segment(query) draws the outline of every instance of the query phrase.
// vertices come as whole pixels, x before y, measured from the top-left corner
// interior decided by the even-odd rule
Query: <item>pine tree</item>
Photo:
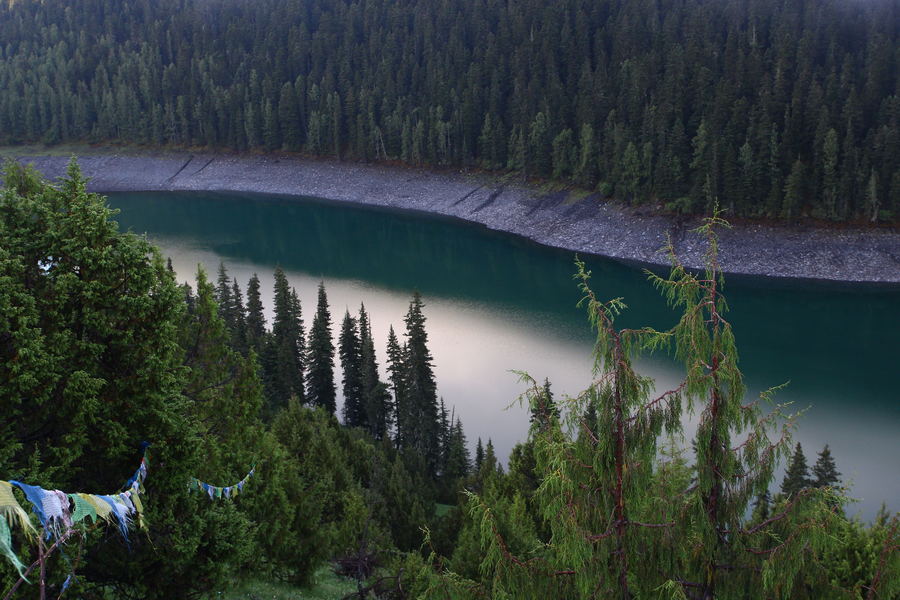
[[[363,305],[361,305],[359,316],[360,344],[360,381],[363,405],[366,413],[366,424],[372,436],[380,440],[387,436],[391,426],[392,418],[392,412],[388,387],[385,383],[380,381],[371,328],[371,323]]]
[[[803,453],[801,444],[797,442],[790,464],[786,472],[781,485],[781,493],[789,497],[795,495],[804,489],[810,487],[809,471],[804,453]]]
[[[349,427],[367,427],[367,415],[362,394],[361,353],[361,344],[356,319],[351,316],[348,309],[343,319],[339,342],[339,352],[343,374],[342,380],[344,401],[343,410],[343,423]]]
[[[766,491],[756,497],[753,506],[752,523],[761,523],[769,518],[771,509],[771,496],[767,489]]]
[[[246,323],[247,315],[243,299],[243,295],[236,278],[232,282],[231,295],[234,313],[234,323],[232,331],[231,329],[232,346],[242,354],[246,355],[248,351],[247,340],[247,327]]]
[[[532,427],[540,431],[544,431],[551,426],[551,421],[560,419],[560,414],[559,409],[554,400],[549,379],[545,379],[540,394],[535,405],[531,407],[531,412],[529,420]]]
[[[322,407],[333,415],[336,410],[336,391],[334,377],[334,363],[335,349],[332,337],[331,326],[331,319],[324,282],[319,283],[317,309],[310,331],[307,363],[308,367],[307,376],[307,398],[312,405]]]
[[[260,290],[260,280],[255,272],[249,280],[247,288],[247,316],[246,320],[247,336],[248,347],[260,355],[265,344],[266,334],[266,323]]]
[[[438,406],[431,354],[427,345],[427,333],[425,329],[425,317],[422,311],[424,305],[420,294],[415,292],[405,319],[406,327],[406,351],[404,359],[404,380],[408,420],[404,424],[407,428],[403,439],[404,447],[418,451],[425,459],[429,474],[433,477],[437,475],[440,461],[440,440]]]
[[[480,468],[483,462],[484,458],[484,450],[480,436],[477,441],[476,448],[474,464],[474,470],[477,472]]]
[[[471,469],[471,461],[461,421],[458,417],[450,428],[446,468],[443,478],[449,482],[458,480],[468,475]]]
[[[811,480],[811,485],[816,488],[833,487],[840,483],[840,474],[837,470],[835,462],[831,454],[829,446],[826,444],[823,449],[818,455],[818,459],[812,469],[813,480]]]
[[[444,473],[446,469],[449,452],[453,420],[446,409],[442,396],[439,400],[438,417],[439,447],[440,445],[440,460],[438,470],[440,473]]]
[[[295,290],[290,288],[286,275],[281,267],[275,269],[274,302],[274,320],[269,344],[266,353],[264,364],[267,370],[269,400],[274,409],[285,407],[290,396],[296,396],[301,403],[305,400],[303,355],[305,348],[304,332],[299,300]]]
[[[395,440],[399,446],[403,435],[404,419],[408,412],[407,404],[404,399],[405,395],[404,370],[404,351],[401,347],[392,325],[390,325],[387,346],[387,369],[393,397],[394,420],[396,428]]]
[[[224,263],[220,261],[217,279],[217,286],[215,292],[215,300],[218,305],[219,316],[222,318],[226,326],[232,331],[236,320],[233,311],[233,303],[231,285],[231,281],[227,274],[227,270]]]
[[[482,484],[490,478],[502,472],[502,467],[497,459],[494,447],[491,438],[489,438],[484,449],[484,455],[478,473],[478,479]]]

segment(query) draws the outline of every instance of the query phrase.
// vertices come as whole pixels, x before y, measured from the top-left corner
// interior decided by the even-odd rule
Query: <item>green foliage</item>
[[[532,423],[529,439],[513,448],[505,475],[490,440],[478,444],[472,465],[461,421],[438,404],[421,296],[414,295],[406,317],[406,342],[402,347],[392,329],[388,341],[388,373],[397,411],[397,438],[391,440],[388,385],[380,381],[368,315],[346,316],[340,354],[356,360],[360,416],[379,427],[343,428],[326,407],[305,407],[294,386],[304,384],[302,359],[330,367],[324,287],[306,353],[297,294],[277,272],[274,332],[266,332],[257,277],[247,287],[246,318],[240,291],[222,266],[215,286],[200,268],[193,286],[176,286],[172,271],[145,240],[118,232],[102,199],[87,192],[75,162],[55,188],[21,165],[8,165],[0,203],[0,404],[0,457],[5,475],[53,488],[93,491],[116,489],[133,467],[140,440],[153,441],[145,507],[151,530],[132,538],[130,552],[96,532],[75,553],[80,577],[72,593],[87,597],[153,598],[195,596],[237,584],[249,573],[309,584],[326,561],[370,548],[381,563],[367,584],[428,598],[668,597],[777,598],[895,597],[899,592],[898,516],[883,513],[871,527],[845,518],[837,468],[827,445],[818,456],[811,480],[798,443],[782,494],[772,503],[767,495],[778,459],[787,455],[792,416],[783,423],[777,405],[764,416],[755,403],[747,404],[717,265],[716,215],[700,231],[708,243],[707,270],[695,275],[674,261],[670,277],[649,277],[682,316],[670,331],[620,328],[616,322],[626,307],[621,299],[598,301],[582,264],[577,275],[596,334],[593,384],[580,395],[560,401],[543,385],[523,374]],[[662,393],[633,367],[636,357],[667,349],[685,364],[685,380]],[[186,490],[189,477],[230,484],[255,462],[256,474],[238,499],[215,502]],[[690,462],[664,439],[680,432],[683,402],[700,416]],[[284,409],[270,403],[271,426],[260,420],[266,405],[261,372],[289,396]],[[53,561],[48,572],[52,587],[67,575],[66,561]],[[10,584],[14,572],[3,562],[0,583]],[[436,510],[435,499],[460,505]],[[416,552],[421,546],[432,553],[426,562]]]
[[[336,411],[336,393],[334,377],[334,358],[335,350],[331,330],[331,318],[324,283],[320,282],[318,292],[317,309],[310,332],[308,354],[307,396],[311,405],[320,406],[332,414]]]
[[[286,405],[289,399],[296,396],[301,402],[305,399],[304,372],[305,336],[299,299],[295,290],[291,288],[283,269],[276,266],[274,290],[274,318],[271,334],[263,355],[263,361],[266,373],[267,398],[269,402],[268,413],[273,414]]]
[[[275,466],[268,475],[279,487],[265,508],[272,515],[275,525],[265,532],[264,546],[266,557],[275,563],[277,573],[298,583],[306,583],[321,563],[350,547],[363,530],[367,515],[362,489],[350,467],[353,457],[341,439],[343,435],[334,416],[322,410],[303,407],[294,398],[287,408],[278,414],[272,424],[272,433],[281,446],[280,455],[273,458]]]
[[[217,597],[223,600],[252,600],[263,598],[270,600],[339,600],[356,589],[356,582],[334,574],[329,567],[323,567],[314,574],[311,585],[307,588],[299,588],[290,584],[261,579],[252,579],[234,588],[222,590]]]
[[[388,437],[393,421],[393,408],[391,404],[391,396],[387,385],[380,380],[369,316],[366,312],[364,306],[361,306],[359,316],[360,344],[360,379],[362,407],[365,412],[364,423],[371,435],[376,439],[384,439]]]
[[[715,215],[699,231],[708,244],[707,269],[701,274],[690,273],[674,260],[669,278],[648,275],[672,305],[682,310],[680,320],[670,331],[616,328],[616,320],[626,307],[620,298],[601,303],[588,285],[588,274],[580,263],[578,275],[589,317],[597,332],[594,382],[584,393],[566,402],[563,418],[536,419],[528,442],[513,449],[508,475],[493,474],[481,481],[471,481],[467,511],[447,573],[429,587],[428,597],[575,597],[757,598],[760,593],[779,598],[838,597],[841,591],[860,594],[859,580],[885,587],[883,574],[893,567],[894,542],[870,542],[865,551],[841,508],[845,501],[834,488],[804,489],[771,505],[766,495],[778,459],[787,452],[792,419],[783,420],[777,405],[764,416],[755,403],[746,404],[733,333],[726,318],[714,227],[726,225]],[[660,392],[631,366],[637,355],[666,348],[685,363],[685,378],[676,388]],[[690,462],[660,439],[680,432],[683,402],[700,414]],[[548,398],[547,390],[525,374],[529,388],[522,399],[540,416]],[[848,545],[855,545],[856,559],[839,562]],[[754,497],[758,508],[749,516]],[[772,389],[761,398],[769,403]],[[880,533],[882,541],[895,534]]]
[[[425,329],[424,303],[419,293],[415,292],[405,319],[407,338],[403,355],[403,384],[402,403],[398,403],[397,412],[398,447],[417,451],[424,459],[429,473],[434,477],[438,473],[441,453],[436,386],[433,370],[432,357],[427,345],[427,333]]]
[[[812,470],[812,474],[815,478],[811,484],[818,488],[835,486],[840,483],[840,474],[837,470],[836,464],[832,456],[828,445],[826,444],[822,451],[818,455],[817,460]]]
[[[0,429],[0,452],[5,478],[17,478],[52,489],[99,491],[117,489],[134,467],[141,440],[153,442],[145,506],[149,532],[131,537],[130,553],[114,538],[91,532],[80,547],[71,549],[79,574],[73,593],[88,597],[152,598],[194,596],[239,583],[247,574],[271,576],[298,584],[309,583],[323,563],[365,545],[386,558],[396,547],[413,552],[422,544],[422,528],[434,520],[435,464],[413,447],[397,452],[390,435],[391,403],[387,385],[379,380],[369,317],[362,309],[358,323],[350,318],[364,418],[381,428],[343,429],[333,417],[333,381],[331,385],[331,409],[302,407],[303,360],[309,360],[314,400],[326,397],[333,354],[325,289],[319,286],[319,306],[306,353],[298,298],[281,270],[275,272],[275,318],[271,332],[266,331],[257,276],[248,283],[246,310],[239,287],[221,264],[215,285],[200,268],[193,285],[176,286],[172,269],[145,240],[118,232],[101,197],[86,193],[84,180],[73,160],[67,178],[53,188],[28,169],[11,163],[0,201],[0,353],[0,400],[5,418]],[[407,382],[435,391],[420,299],[415,297],[410,310],[408,336],[415,352],[404,352],[393,336],[392,381],[398,392],[422,399]],[[469,455],[459,419],[447,426],[444,480],[455,483],[469,474]],[[191,476],[222,486],[234,481],[256,463],[255,475],[239,497],[214,502],[187,489]],[[69,572],[66,559],[50,562],[48,576],[52,592]],[[446,529],[444,552],[451,553],[456,539],[452,513],[440,521]],[[410,558],[400,578],[415,588],[421,564]],[[437,431],[437,414],[430,421],[414,424],[419,437]],[[0,583],[9,586],[14,575],[5,562],[0,567]],[[25,561],[29,551],[15,539]]]
[[[198,469],[203,431],[196,405],[221,401],[212,391],[200,395],[196,369],[185,362],[179,336],[185,315],[183,297],[158,253],[144,240],[119,232],[102,198],[86,192],[84,179],[73,160],[66,178],[53,188],[24,167],[8,165],[6,187],[2,192],[0,313],[4,318],[0,386],[0,399],[5,417],[0,435],[5,477],[21,479],[47,487],[95,492],[119,488],[137,460],[140,441],[152,441],[151,471],[145,504],[150,528],[148,536],[134,535],[130,552],[124,552],[118,541],[90,535],[84,549],[86,561],[82,574],[90,584],[114,588],[121,597],[155,598],[195,592],[217,584],[248,557],[249,549],[233,545],[254,532],[246,520],[228,506],[199,510],[198,499],[188,496],[186,481]],[[195,308],[216,322],[201,337],[214,343],[226,340],[209,285],[204,282],[204,300]],[[227,347],[198,350],[194,366]],[[50,581],[66,578],[54,568]],[[252,368],[240,376],[254,377]]]
[[[343,413],[344,424],[350,427],[365,427],[367,423],[367,415],[363,398],[362,379],[362,351],[357,319],[351,316],[348,309],[345,314],[342,324],[339,342],[339,351],[343,374],[343,394],[344,398]]]
[[[794,496],[804,489],[808,488],[811,484],[807,462],[800,443],[798,442],[796,446],[784,478],[781,485],[781,493],[787,496]]]

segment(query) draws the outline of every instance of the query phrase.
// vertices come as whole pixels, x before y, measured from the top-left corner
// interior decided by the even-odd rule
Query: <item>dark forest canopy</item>
[[[631,203],[664,203],[671,211],[706,212],[716,200],[733,215],[797,218],[895,220],[900,214],[900,40],[900,4],[894,0],[860,2],[845,0],[524,0],[520,1],[324,0],[157,0],[19,0],[0,7],[0,143],[84,141],[115,141],[141,144],[294,151],[364,160],[400,160],[408,164],[517,170],[528,176],[570,182]]]

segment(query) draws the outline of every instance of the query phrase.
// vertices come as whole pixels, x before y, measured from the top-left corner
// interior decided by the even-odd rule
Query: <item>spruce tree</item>
[[[816,488],[833,487],[840,483],[840,474],[837,470],[835,462],[831,454],[829,446],[827,444],[819,454],[816,462],[812,469],[813,478],[810,483]]]
[[[440,461],[438,467],[439,473],[444,473],[446,469],[449,452],[453,422],[453,418],[449,415],[442,397],[439,399],[438,416],[438,425],[440,452]]]
[[[366,414],[366,424],[371,435],[377,439],[383,439],[388,435],[392,420],[392,410],[388,385],[380,381],[371,328],[371,323],[363,305],[361,305],[359,316],[360,346],[360,381],[363,403]]]
[[[334,377],[334,363],[335,349],[332,337],[331,326],[331,319],[324,282],[319,282],[318,293],[317,310],[310,330],[307,363],[308,367],[307,376],[307,398],[312,406],[320,406],[333,415],[336,410],[336,391]]]
[[[243,295],[240,288],[237,279],[232,280],[231,295],[234,321],[231,330],[231,342],[233,347],[244,355],[248,353],[247,336],[247,327],[246,323],[247,315],[243,299]]]
[[[247,316],[246,320],[247,334],[247,341],[249,348],[253,350],[260,355],[265,343],[266,333],[266,322],[263,305],[261,300],[260,283],[258,276],[255,272],[249,280],[247,288]]]
[[[274,318],[271,335],[265,354],[264,366],[267,371],[269,401],[275,409],[285,407],[290,396],[296,396],[301,403],[305,400],[303,357],[305,344],[303,326],[299,300],[295,290],[290,288],[286,275],[281,267],[277,267],[274,274]]]
[[[305,370],[306,344],[305,333],[302,316],[301,304],[296,289],[292,288],[290,297],[291,301],[291,336],[289,339],[293,344],[292,354],[295,356],[296,369],[292,372],[292,379],[291,383],[292,391],[301,403],[305,403]]]
[[[477,441],[476,448],[474,463],[474,469],[476,472],[479,470],[484,459],[484,450],[480,436]]]
[[[502,466],[499,464],[491,438],[489,438],[484,449],[484,454],[478,473],[478,477],[481,482],[483,482],[492,476],[502,472]]]
[[[408,420],[403,425],[408,428],[403,437],[404,447],[412,449],[420,453],[425,459],[429,474],[433,477],[437,475],[440,461],[440,430],[436,386],[433,370],[432,357],[427,345],[428,336],[425,327],[425,317],[422,311],[424,304],[419,292],[414,292],[405,320],[406,326],[406,350],[404,361],[405,401]]]
[[[781,493],[786,496],[790,497],[795,495],[804,489],[808,488],[811,484],[807,462],[800,443],[798,442],[793,453],[790,464],[786,472],[781,485]]]
[[[558,420],[560,417],[559,409],[554,400],[549,379],[545,378],[541,391],[534,406],[531,407],[529,420],[531,427],[542,431],[547,429],[553,420]]]
[[[349,427],[365,427],[367,423],[367,415],[363,401],[361,371],[361,344],[356,319],[351,316],[348,309],[343,319],[339,342],[339,352],[343,374],[342,378],[344,402],[342,411],[344,424]]]
[[[405,399],[404,364],[404,350],[400,345],[392,325],[390,326],[387,345],[387,370],[393,396],[393,403],[395,428],[395,441],[399,446],[404,433],[405,418],[409,412]]]
[[[460,479],[467,476],[472,468],[470,455],[462,425],[461,420],[457,417],[454,424],[450,426],[450,432],[446,465],[444,475],[444,479],[449,483]]]
[[[219,315],[229,329],[232,329],[235,320],[232,311],[233,307],[231,281],[228,275],[224,262],[220,261],[217,277],[217,284],[215,292],[215,300],[218,306]]]

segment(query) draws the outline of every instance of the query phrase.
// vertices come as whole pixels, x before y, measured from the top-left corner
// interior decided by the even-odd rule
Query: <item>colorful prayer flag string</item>
[[[235,484],[224,487],[214,486],[192,477],[188,486],[190,491],[198,491],[204,493],[209,496],[210,500],[225,498],[232,498],[243,492],[243,487],[255,472],[255,465],[244,478]]]
[[[45,539],[56,538],[59,542],[70,535],[76,524],[89,520],[94,524],[99,519],[118,526],[125,540],[135,520],[143,527],[142,513],[144,509],[139,497],[143,490],[143,483],[147,475],[148,451],[145,443],[144,454],[138,468],[120,492],[104,495],[81,493],[68,493],[58,490],[48,490],[14,480],[0,482],[0,551],[14,566],[23,580],[25,579],[24,567],[12,547],[12,530],[18,530],[30,541],[37,536],[37,531],[29,517],[12,492],[14,486],[22,491],[41,525]]]

